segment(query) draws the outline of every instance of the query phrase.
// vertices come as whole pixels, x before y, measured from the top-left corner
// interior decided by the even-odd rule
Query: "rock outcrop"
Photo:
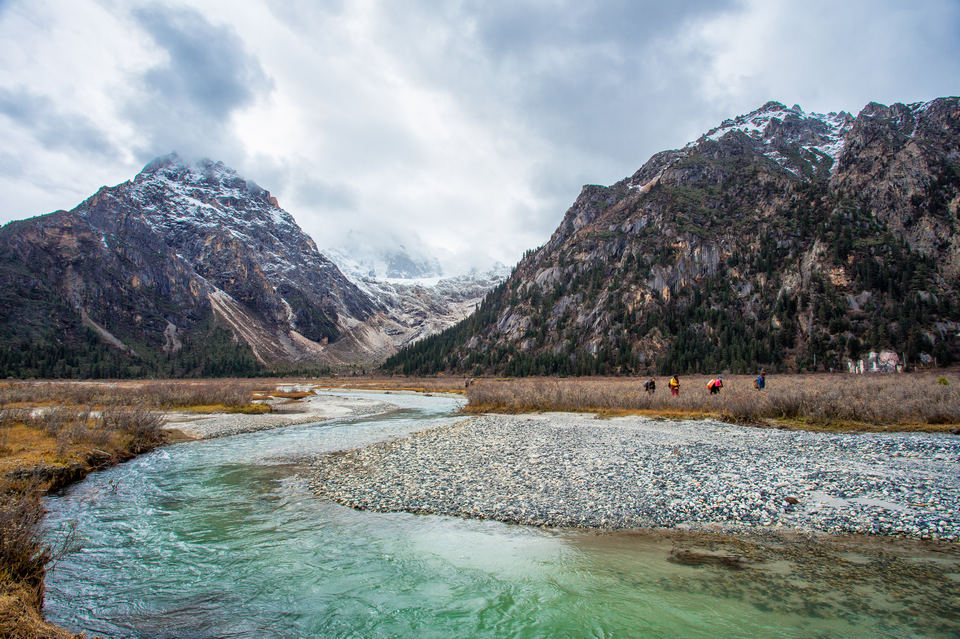
[[[958,210],[960,199],[960,99],[954,97],[907,105],[869,105],[855,117],[845,113],[811,114],[772,101],[748,115],[728,120],[681,149],[658,153],[633,175],[609,187],[586,185],[547,243],[520,262],[510,279],[486,298],[475,315],[454,328],[401,351],[387,362],[388,369],[421,373],[445,370],[518,374],[716,371],[720,369],[837,369],[866,351],[888,349],[905,355],[908,365],[949,362],[960,355],[960,258]]]

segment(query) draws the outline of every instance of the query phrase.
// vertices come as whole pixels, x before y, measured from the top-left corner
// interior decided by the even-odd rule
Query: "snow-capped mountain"
[[[791,109],[778,102],[771,101],[753,112],[722,123],[687,146],[692,149],[705,140],[717,141],[734,132],[740,132],[763,144],[763,154],[781,166],[799,176],[803,169],[798,163],[797,155],[805,162],[817,165],[829,157],[831,170],[835,169],[837,161],[843,148],[845,135],[850,129],[854,121],[853,116],[845,112],[832,112],[828,114],[806,113],[796,104]]]
[[[776,370],[830,370],[872,351],[891,350],[905,355],[908,364],[960,361],[960,114],[960,97],[945,97],[922,103],[885,105],[869,103],[854,117],[844,113],[815,114],[772,101],[750,113],[723,122],[683,148],[657,153],[632,175],[610,186],[586,185],[547,243],[521,260],[505,284],[486,297],[475,314],[448,334],[415,343],[384,362],[387,368],[408,373],[531,374],[657,373]]]
[[[322,252],[337,264],[341,271],[352,279],[371,278],[381,280],[437,280],[443,276],[443,270],[437,258],[424,255],[414,255],[402,244],[398,243],[389,248],[374,249],[359,243],[353,243],[348,247],[325,247]]]
[[[392,342],[374,327],[382,320],[378,306],[343,275],[268,192],[218,162],[188,162],[173,153],[150,162],[133,180],[101,190],[74,209],[7,224],[0,232],[0,286],[5,292],[0,327],[5,335],[0,361],[41,375],[219,374],[257,369],[257,363],[270,366],[332,364],[378,360],[392,351]],[[17,364],[16,351],[29,347],[30,361]]]
[[[322,250],[358,288],[367,294],[384,316],[378,326],[398,348],[453,325],[468,316],[480,302],[485,294],[509,275],[510,268],[498,262],[484,271],[476,269],[455,275],[444,275],[440,262],[415,236],[404,240],[395,236],[376,235],[366,238],[352,231],[346,238],[347,248],[328,248]]]
[[[510,275],[510,268],[498,263],[486,271],[473,270],[465,274],[442,278],[398,278],[384,279],[351,276],[351,280],[375,302],[385,315],[385,320],[379,327],[389,336],[393,344],[398,348],[450,327],[470,315],[488,292]]]
[[[403,344],[461,320],[497,279],[492,273],[440,281],[437,261],[414,256],[399,245],[371,261],[372,251],[360,251],[358,260],[341,253],[344,263],[357,268],[365,261],[376,265],[373,274],[422,277],[383,281],[354,275],[354,282],[324,255],[269,192],[217,161],[190,161],[173,154],[152,160],[134,179],[113,187],[104,187],[74,209],[11,223],[0,229],[0,337],[0,373],[43,376],[102,376],[248,373],[267,368],[328,365],[333,367],[376,364]],[[424,286],[423,275],[435,276]]]

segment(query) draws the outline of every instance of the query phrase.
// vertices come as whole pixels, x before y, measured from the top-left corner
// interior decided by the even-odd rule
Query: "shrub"
[[[0,494],[0,581],[5,582],[13,581],[20,583],[37,592],[42,594],[44,567],[51,558],[51,552],[42,546],[39,540],[39,528],[43,513],[40,497],[41,493],[37,486],[30,484],[18,486],[8,484]]]
[[[957,387],[932,384],[929,375],[877,375],[820,374],[779,376],[769,379],[765,391],[754,390],[752,376],[725,376],[725,387],[719,395],[709,395],[706,389],[707,376],[682,376],[680,397],[670,396],[663,377],[656,393],[650,395],[642,391],[643,378],[574,378],[566,379],[528,378],[505,380],[482,380],[468,388],[468,411],[480,412],[649,410],[666,414],[701,413],[718,414],[729,421],[752,422],[765,418],[816,422],[820,423],[853,422],[876,427],[885,426],[960,423],[960,391]]]

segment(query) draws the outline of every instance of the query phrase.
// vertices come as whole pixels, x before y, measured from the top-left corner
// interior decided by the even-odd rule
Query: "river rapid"
[[[106,637],[711,637],[960,637],[960,608],[953,597],[960,583],[960,563],[955,547],[867,538],[842,540],[776,536],[748,539],[681,533],[605,533],[547,529],[449,517],[356,511],[316,497],[308,486],[315,457],[457,421],[462,398],[401,393],[337,392],[393,404],[389,412],[172,445],[92,476],[47,499],[46,536],[54,545],[72,530],[77,543],[47,572],[45,615],[68,629]]]

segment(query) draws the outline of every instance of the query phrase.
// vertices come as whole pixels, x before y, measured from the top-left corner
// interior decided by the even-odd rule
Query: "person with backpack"
[[[679,392],[680,384],[677,376],[673,375],[668,384],[672,396],[679,396]]]
[[[765,370],[761,370],[760,374],[758,376],[755,381],[754,386],[758,391],[762,391],[765,387],[765,374],[766,376]]]
[[[710,380],[707,386],[709,390],[710,394],[719,394],[720,390],[723,386],[722,375],[714,379]]]
[[[656,387],[656,383],[655,378],[651,378],[644,383],[644,389],[647,393],[652,394],[655,392]]]

